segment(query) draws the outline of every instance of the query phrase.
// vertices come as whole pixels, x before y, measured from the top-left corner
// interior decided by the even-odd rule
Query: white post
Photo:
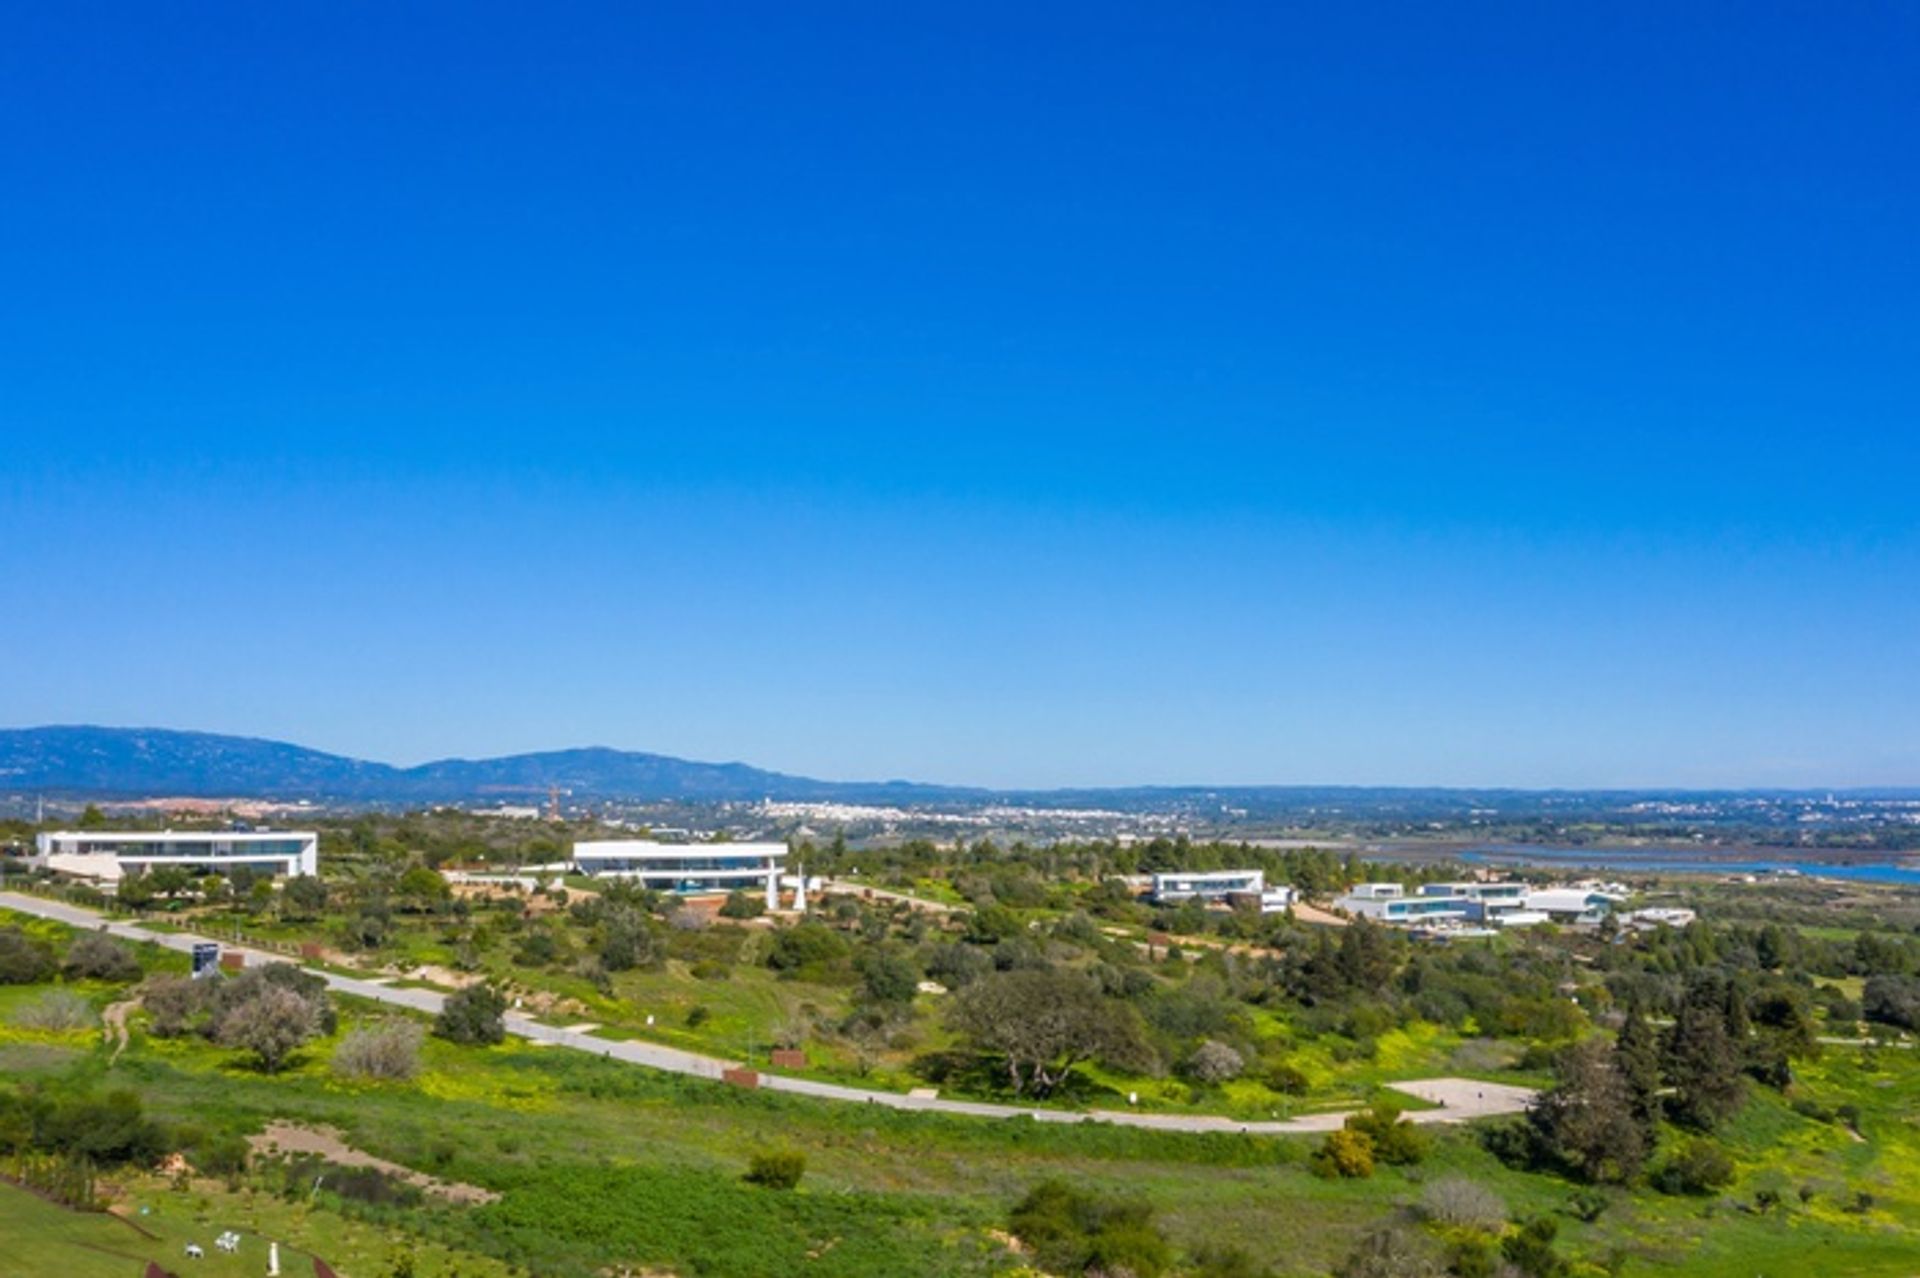
[[[268,1278],[276,1278],[281,1274],[277,1241],[270,1242],[269,1263]]]
[[[804,914],[806,910],[806,879],[804,865],[797,866],[797,884],[794,899],[794,909],[797,913]]]
[[[768,873],[765,886],[766,908],[769,912],[777,911],[779,907],[779,890],[778,886],[779,870],[776,860],[769,855],[768,860]]]

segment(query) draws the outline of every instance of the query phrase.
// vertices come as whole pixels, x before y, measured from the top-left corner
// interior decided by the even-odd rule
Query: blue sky
[[[0,564],[13,608],[0,637],[0,722],[146,723],[273,736],[394,762],[598,743],[829,775],[1028,785],[1164,781],[1565,785],[1920,784],[1920,177],[1910,159],[1920,104],[1920,17],[1891,5],[1842,11],[1670,6],[1213,7],[1089,6],[103,6],[14,12],[0,53]]]

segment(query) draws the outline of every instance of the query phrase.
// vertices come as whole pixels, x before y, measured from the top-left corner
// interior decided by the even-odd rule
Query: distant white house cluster
[[[37,834],[33,865],[78,877],[110,882],[167,865],[199,872],[229,874],[243,868],[255,874],[297,876],[318,874],[318,833],[310,831],[54,831]]]

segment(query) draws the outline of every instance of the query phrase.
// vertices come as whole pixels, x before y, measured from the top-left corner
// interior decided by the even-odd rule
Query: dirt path
[[[418,1171],[359,1150],[346,1143],[342,1133],[330,1127],[311,1127],[284,1121],[274,1121],[260,1134],[250,1137],[249,1143],[256,1154],[289,1153],[316,1154],[336,1164],[369,1168],[380,1171],[419,1188],[425,1192],[462,1205],[484,1204],[499,1200],[499,1193],[468,1184],[442,1181]]]
[[[137,994],[135,997],[108,1005],[102,1012],[102,1025],[104,1042],[112,1047],[108,1063],[110,1068],[128,1046],[130,1037],[126,1021],[130,1013],[141,1006],[141,999]]]
[[[1296,899],[1291,907],[1297,920],[1301,922],[1327,926],[1343,927],[1348,926],[1349,920]]]
[[[1223,1115],[1143,1113],[1131,1110],[1059,1110],[891,1092],[774,1073],[760,1073],[755,1085],[768,1090],[838,1102],[887,1106],[896,1110],[958,1114],[998,1119],[1018,1117],[1053,1123],[1102,1122],[1155,1130],[1282,1135],[1325,1132],[1339,1126],[1345,1114],[1317,1114],[1290,1120],[1244,1120]],[[526,1040],[694,1077],[720,1080],[736,1062],[642,1040],[616,1040],[577,1035],[515,1011],[506,1016],[507,1033]],[[108,934],[188,952],[197,939],[191,934],[154,932],[129,923],[105,922],[99,914],[74,905],[0,892],[0,908],[82,927],[105,926]],[[392,987],[330,971],[316,971],[334,991],[435,1016],[443,1009],[446,996],[439,991],[414,987]],[[1503,1094],[1488,1086],[1484,1097],[1475,1096],[1475,1115],[1450,1105],[1408,1113],[1409,1121],[1446,1123],[1497,1112],[1521,1112],[1530,1093],[1522,1088]],[[250,966],[278,960],[278,955],[242,950]],[[1479,1084],[1460,1084],[1482,1091]]]

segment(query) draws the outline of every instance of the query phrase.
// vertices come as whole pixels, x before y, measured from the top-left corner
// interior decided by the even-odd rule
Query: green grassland
[[[1381,1222],[1417,1222],[1420,1198],[1437,1179],[1465,1176],[1497,1195],[1509,1221],[1548,1215],[1578,1273],[1675,1271],[1732,1278],[1807,1273],[1809,1256],[1834,1274],[1912,1276],[1920,1244],[1920,1050],[1832,1044],[1795,1060],[1784,1092],[1749,1082],[1747,1103],[1713,1135],[1735,1161],[1732,1183],[1695,1197],[1657,1193],[1646,1180],[1597,1190],[1499,1162],[1472,1128],[1433,1128],[1426,1159],[1359,1179],[1321,1179],[1308,1168],[1314,1141],[910,1113],[732,1088],[516,1041],[484,1049],[428,1040],[414,1079],[370,1084],[336,1075],[331,1052],[356,1025],[394,1013],[340,998],[340,1026],[272,1075],[199,1037],[153,1039],[136,1013],[127,1051],[111,1061],[100,1029],[31,1030],[19,1018],[52,985],[0,986],[0,1083],[54,1089],[132,1088],[166,1122],[247,1134],[278,1118],[337,1127],[354,1147],[432,1175],[498,1192],[486,1206],[368,1201],[325,1187],[288,1197],[284,1174],[264,1165],[228,1185],[200,1179],[184,1190],[135,1174],[119,1198],[175,1257],[191,1231],[261,1230],[324,1255],[349,1278],[386,1278],[395,1249],[419,1248],[418,1274],[685,1275],[987,1275],[1021,1270],[1003,1235],[1013,1203],[1046,1178],[1151,1205],[1186,1273],[1205,1244],[1235,1241],[1278,1275],[1325,1275]],[[928,1082],[928,1061],[968,1055],[944,1013],[956,995],[922,992],[892,1006],[878,1033],[861,1038],[863,959],[880,951],[933,959],[941,945],[1103,974],[1122,988],[1161,1048],[1157,1065],[1081,1064],[1051,1104],[1202,1112],[1257,1118],[1355,1106],[1396,1081],[1446,1074],[1547,1086],[1552,1050],[1604,1030],[1614,988],[1657,981],[1753,936],[1634,937],[1615,945],[1550,930],[1433,950],[1386,938],[1393,974],[1320,994],[1302,964],[1324,936],[1277,920],[1201,918],[1210,943],[1149,955],[1135,942],[1168,922],[1082,884],[996,883],[1003,906],[945,879],[918,875],[899,884],[930,898],[974,903],[981,918],[923,915],[884,902],[823,904],[815,925],[838,949],[795,966],[769,963],[777,928],[761,920],[690,925],[662,907],[649,916],[652,956],[612,972],[599,963],[603,934],[559,899],[426,904],[336,886],[336,900],[316,918],[206,903],[168,914],[181,925],[329,947],[335,966],[447,987],[445,970],[506,985],[544,1020],[762,1064],[777,1039],[802,1044],[810,1076],[903,1089]],[[1906,943],[1899,928],[1875,925],[1860,893],[1829,900],[1798,884],[1775,894],[1709,895],[1739,906],[1748,929],[1784,929],[1820,947],[1817,986],[1859,1001],[1864,981],[1834,960],[1860,937]],[[119,1260],[135,1230],[7,1191],[0,1226],[37,1264],[63,1246]],[[1241,1076],[1202,1085],[1180,1063],[1195,1040],[1229,1037],[1249,1059]],[[801,1187],[780,1193],[741,1179],[753,1155],[774,1148],[798,1148],[809,1160]],[[1003,1096],[992,1067],[939,1076],[943,1094]],[[387,903],[377,941],[356,940],[357,912],[377,895]],[[97,1010],[126,997],[125,988],[92,981],[67,984]],[[148,971],[182,971],[182,956],[142,946]],[[31,936],[64,947],[68,930],[22,919]],[[1686,1139],[1664,1126],[1655,1168]],[[1778,983],[1802,976],[1792,957],[1767,968]],[[94,1273],[81,1258],[45,1271]],[[1284,1089],[1269,1070],[1279,1063],[1298,1081]]]
[[[137,1031],[131,1048],[110,1069],[93,1033],[51,1034],[0,1024],[0,1066],[10,1077],[135,1087],[163,1117],[250,1130],[277,1116],[338,1126],[357,1147],[439,1176],[500,1190],[500,1202],[479,1208],[429,1204],[399,1212],[320,1195],[299,1214],[263,1185],[235,1195],[203,1183],[187,1196],[139,1179],[129,1202],[145,1205],[167,1251],[222,1228],[263,1229],[329,1256],[363,1257],[358,1274],[380,1275],[391,1236],[411,1238],[429,1256],[458,1255],[461,1273],[591,1274],[612,1262],[732,1275],[988,1274],[1016,1267],[992,1234],[1023,1189],[1047,1176],[1151,1201],[1179,1247],[1225,1237],[1246,1240],[1282,1274],[1324,1274],[1368,1227],[1417,1201],[1424,1182],[1457,1172],[1497,1191],[1514,1215],[1563,1211],[1574,1188],[1560,1179],[1505,1169],[1466,1130],[1441,1133],[1427,1162],[1362,1181],[1322,1181],[1304,1170],[1308,1142],[965,1119],[838,1106],[660,1075],[580,1055],[513,1044],[481,1050],[429,1042],[421,1075],[409,1083],[348,1083],[327,1069],[330,1041],[312,1044],[283,1075],[262,1075],[233,1054],[198,1040],[152,1040]],[[1789,1274],[1816,1253],[1846,1274],[1911,1274],[1920,1208],[1920,1071],[1906,1051],[1833,1050],[1801,1071],[1807,1099],[1861,1106],[1860,1135],[1802,1117],[1776,1096],[1759,1092],[1721,1136],[1739,1160],[1739,1180],[1704,1200],[1610,1190],[1614,1203],[1592,1224],[1561,1214],[1562,1249],[1597,1262],[1623,1249],[1631,1273],[1675,1266],[1699,1275]],[[114,1254],[141,1254],[126,1226],[49,1207],[8,1193],[5,1237],[36,1261],[115,1238]],[[798,1146],[810,1159],[804,1187],[788,1195],[744,1185],[739,1176],[752,1152],[773,1145]],[[1788,1206],[1761,1214],[1752,1207],[1758,1189],[1781,1188]],[[51,1261],[43,1272],[89,1274],[91,1259]],[[1867,1187],[1875,1197],[1870,1211],[1847,1211],[1848,1195]],[[346,1004],[342,1032],[368,1011]],[[16,1005],[36,990],[7,990]]]

